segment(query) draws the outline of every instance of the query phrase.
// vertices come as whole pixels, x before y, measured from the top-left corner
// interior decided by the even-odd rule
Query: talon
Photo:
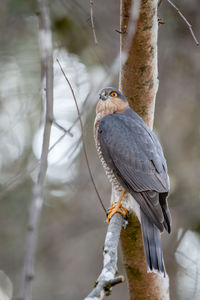
[[[122,200],[125,193],[125,190],[122,190],[119,200],[117,203],[112,203],[112,205],[107,211],[108,224],[110,223],[110,219],[112,218],[114,214],[119,213],[126,219],[128,216],[128,211],[121,203]]]
[[[108,210],[107,212],[108,222],[109,225],[110,220],[113,216],[114,214],[119,213],[125,218],[127,217],[128,211],[120,202],[120,204],[116,203],[112,203],[112,205]]]

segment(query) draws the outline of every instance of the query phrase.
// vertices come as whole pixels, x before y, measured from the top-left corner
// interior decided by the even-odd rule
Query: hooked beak
[[[104,94],[100,94],[99,97],[101,100],[105,101],[108,97],[108,96]]]

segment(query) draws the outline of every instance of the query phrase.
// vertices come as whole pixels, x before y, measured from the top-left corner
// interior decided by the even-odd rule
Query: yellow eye
[[[110,96],[115,97],[116,97],[118,96],[117,92],[112,92],[111,91]]]

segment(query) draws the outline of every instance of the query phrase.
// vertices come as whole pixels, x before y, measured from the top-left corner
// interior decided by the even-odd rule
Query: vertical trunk
[[[128,100],[130,105],[144,120],[151,129],[153,126],[155,100],[158,87],[157,56],[157,33],[158,29],[157,16],[157,0],[142,0],[136,35],[131,43],[126,41],[128,35],[126,33],[130,15],[131,0],[121,0],[121,51],[128,51],[128,57],[126,62],[122,68],[120,76],[120,90],[124,93]],[[136,216],[132,213],[129,219],[129,224],[126,230],[122,230],[121,241],[128,281],[130,295],[130,299],[139,300],[152,299],[156,300],[161,299],[165,300],[169,299],[169,287],[168,278],[162,278],[158,275],[153,273],[147,273],[146,269],[146,265],[140,224]]]

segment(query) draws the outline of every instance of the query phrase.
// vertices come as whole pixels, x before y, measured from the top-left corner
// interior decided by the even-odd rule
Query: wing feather
[[[163,230],[164,215],[163,210],[159,201],[159,193],[165,193],[165,197],[166,199],[169,189],[169,185],[166,162],[159,142],[156,136],[148,128],[140,117],[136,113],[128,111],[128,113],[122,114],[114,114],[108,115],[102,119],[99,125],[99,139],[102,152],[104,158],[109,167],[112,169],[117,179],[133,196],[140,206],[143,211],[153,222],[160,230]]]

